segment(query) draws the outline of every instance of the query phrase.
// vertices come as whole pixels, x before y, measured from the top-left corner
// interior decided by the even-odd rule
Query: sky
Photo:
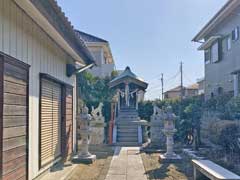
[[[195,83],[197,79],[202,78],[204,74],[203,52],[197,51],[198,43],[191,42],[192,39],[201,29],[226,2],[228,0],[56,0],[75,28],[91,34],[109,41],[114,59],[118,70],[126,69],[124,68],[129,65],[133,72],[150,84],[145,97],[149,99],[159,98],[161,94],[161,73],[164,73],[164,91],[172,88],[180,84],[179,66],[181,61],[183,62],[183,74],[184,86]]]

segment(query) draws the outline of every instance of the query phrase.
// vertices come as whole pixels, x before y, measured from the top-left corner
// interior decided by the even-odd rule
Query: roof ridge
[[[75,29],[75,32],[79,33],[80,38],[84,38],[80,36],[82,35],[87,36],[100,40],[98,41],[101,41],[107,43],[108,43],[108,41],[104,39],[91,34],[81,31],[77,29]]]

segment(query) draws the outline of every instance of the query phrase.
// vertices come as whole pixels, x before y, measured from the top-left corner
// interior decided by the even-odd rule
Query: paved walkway
[[[116,147],[113,158],[111,162],[110,168],[107,175],[106,180],[147,180],[147,178],[145,174],[145,170],[143,164],[142,159],[139,153],[139,147]]]

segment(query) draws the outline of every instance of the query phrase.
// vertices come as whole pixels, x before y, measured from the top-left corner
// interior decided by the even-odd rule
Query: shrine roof
[[[148,84],[149,83],[146,83],[143,79],[139,77],[131,71],[130,67],[126,67],[126,69],[119,75],[111,81],[110,81],[109,85],[111,88],[116,86],[120,84],[126,82],[124,81],[130,80],[131,82],[136,84],[140,86],[145,89],[147,88]]]

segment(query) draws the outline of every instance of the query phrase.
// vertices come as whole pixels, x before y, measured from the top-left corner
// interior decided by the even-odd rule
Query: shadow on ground
[[[78,164],[77,166],[72,173],[68,180],[105,180],[108,170],[110,166],[111,160],[114,153],[114,151],[113,147],[106,145],[102,145],[100,146],[91,146],[89,147],[89,151],[97,156],[97,161],[92,164]]]

